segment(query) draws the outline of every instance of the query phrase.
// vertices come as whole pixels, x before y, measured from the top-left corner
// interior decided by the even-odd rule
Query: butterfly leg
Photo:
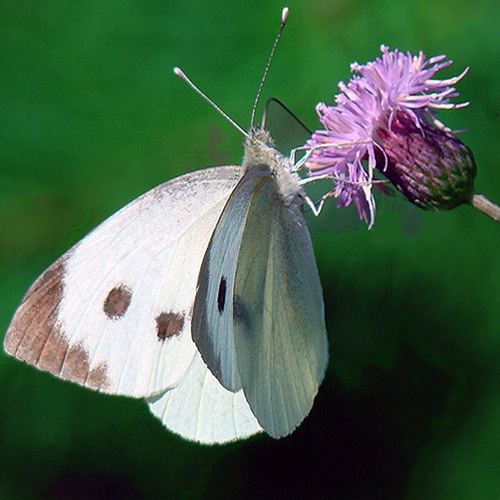
[[[326,195],[321,198],[317,204],[315,204],[309,196],[305,195],[304,200],[315,216],[319,216],[321,212],[324,205],[326,199]]]

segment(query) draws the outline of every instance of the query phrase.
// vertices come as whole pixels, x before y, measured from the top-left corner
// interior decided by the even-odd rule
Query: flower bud
[[[393,113],[390,125],[386,123],[373,129],[373,139],[382,149],[376,151],[378,168],[410,202],[424,209],[451,209],[463,203],[469,203],[473,194],[473,181],[476,174],[476,166],[472,152],[453,134],[430,124],[424,119],[417,120],[400,110]]]

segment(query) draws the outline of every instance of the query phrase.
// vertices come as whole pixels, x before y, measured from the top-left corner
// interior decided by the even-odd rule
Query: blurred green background
[[[0,498],[178,498],[217,497],[500,499],[500,226],[467,206],[443,213],[421,212],[396,200],[380,200],[375,229],[339,230],[341,211],[329,210],[313,227],[315,249],[324,290],[331,349],[329,372],[310,416],[294,434],[278,442],[264,436],[227,446],[205,447],[189,443],[166,431],[141,401],[101,395],[61,381],[0,354]],[[53,0],[47,2],[0,0],[0,331],[4,331],[30,283],[65,250],[122,205],[154,186],[183,172],[212,164],[241,161],[240,135],[170,72],[179,64],[222,108],[246,128],[257,86],[278,26],[282,2],[92,0],[84,2]],[[263,94],[281,99],[312,128],[316,127],[315,103],[332,100],[338,80],[349,78],[349,62],[365,62],[379,55],[379,44],[431,55],[445,53],[456,62],[442,74],[451,77],[470,65],[470,73],[457,87],[471,107],[439,114],[450,128],[469,130],[460,137],[473,149],[478,165],[477,190],[500,202],[500,175],[498,161],[500,74],[500,8],[498,2],[427,0],[408,1],[312,0],[288,2],[292,12]]]

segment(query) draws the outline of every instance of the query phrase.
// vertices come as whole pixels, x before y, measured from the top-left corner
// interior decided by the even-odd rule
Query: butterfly
[[[290,434],[309,412],[327,366],[327,343],[322,293],[309,232],[300,210],[304,195],[290,161],[268,144],[269,135],[262,129],[252,131],[246,144],[243,165],[215,167],[189,173],[160,185],[141,196],[109,218],[54,263],[32,285],[15,314],[4,341],[5,352],[54,375],[106,393],[145,398],[166,427],[189,439],[209,443],[244,438],[263,429],[274,438]]]
[[[322,291],[309,231],[301,211],[305,197],[294,162],[276,149],[265,127],[252,127],[246,138],[242,166],[219,166],[188,173],[159,185],[115,213],[64,254],[39,277],[25,295],[10,324],[3,344],[6,353],[56,376],[105,393],[146,399],[153,414],[169,429],[187,439],[203,443],[220,443],[245,438],[263,430],[276,439],[290,434],[309,413],[325,373],[328,360],[328,348]]]

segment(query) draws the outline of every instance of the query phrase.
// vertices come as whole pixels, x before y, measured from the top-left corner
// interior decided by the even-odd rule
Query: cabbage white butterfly
[[[266,130],[252,127],[246,136],[243,166],[220,166],[189,173],[155,187],[111,216],[49,267],[28,290],[9,327],[4,342],[6,353],[59,377],[105,393],[144,398],[165,426],[183,437],[203,443],[218,443],[244,438],[263,430],[277,439],[292,432],[308,414],[326,369],[328,352],[322,292],[310,236],[300,210],[305,198],[292,161],[276,151]]]

